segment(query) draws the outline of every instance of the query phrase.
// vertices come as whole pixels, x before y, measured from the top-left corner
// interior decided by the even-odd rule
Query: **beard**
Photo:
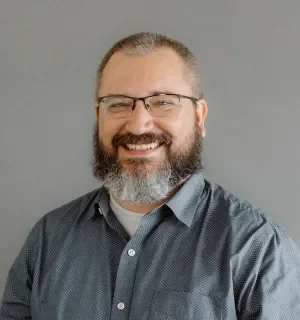
[[[164,199],[177,187],[192,174],[203,170],[202,161],[202,150],[203,140],[200,127],[196,124],[194,129],[185,142],[175,150],[171,150],[172,138],[167,134],[158,135],[153,133],[147,133],[137,136],[131,134],[117,135],[113,137],[111,148],[105,146],[102,140],[99,136],[99,125],[97,120],[93,130],[93,158],[91,162],[94,177],[103,182],[103,185],[113,197],[122,201],[130,203],[155,203]],[[150,157],[142,158],[129,158],[122,160],[118,160],[118,147],[121,145],[138,143],[147,144],[157,142],[162,143],[166,151],[164,159],[160,160],[156,160]],[[128,164],[128,169],[123,166]]]

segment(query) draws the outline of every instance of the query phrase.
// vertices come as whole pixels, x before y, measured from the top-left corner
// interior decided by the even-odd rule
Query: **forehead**
[[[141,96],[146,95],[153,91],[168,92],[172,92],[182,94],[191,94],[191,86],[188,82],[187,69],[179,55],[169,48],[160,48],[146,55],[140,56],[126,55],[122,52],[115,53],[111,58],[104,69],[99,94],[102,95],[117,93],[135,96]]]

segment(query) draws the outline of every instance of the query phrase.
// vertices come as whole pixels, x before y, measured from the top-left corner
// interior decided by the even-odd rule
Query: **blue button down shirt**
[[[298,247],[282,229],[259,209],[228,192],[224,188],[205,179],[202,174],[193,174],[169,201],[144,216],[135,234],[130,238],[109,207],[109,195],[103,187],[87,194],[45,215],[35,224],[18,256],[10,269],[0,311],[0,320],[24,319],[45,320],[170,320],[199,319],[210,320],[241,319],[300,320],[300,255]]]

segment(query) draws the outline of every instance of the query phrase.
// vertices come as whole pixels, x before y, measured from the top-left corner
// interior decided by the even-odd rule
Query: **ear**
[[[96,117],[96,121],[98,119],[99,115],[99,105],[95,103],[94,108],[95,115]]]
[[[206,116],[208,112],[208,110],[206,102],[204,99],[200,99],[198,102],[197,100],[196,116],[197,123],[198,125],[201,129],[202,137],[204,137],[206,136],[206,132],[204,124]]]

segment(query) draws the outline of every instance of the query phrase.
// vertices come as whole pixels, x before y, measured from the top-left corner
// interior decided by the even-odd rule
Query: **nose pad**
[[[145,107],[148,112],[150,113],[150,104],[146,104],[145,102]]]

